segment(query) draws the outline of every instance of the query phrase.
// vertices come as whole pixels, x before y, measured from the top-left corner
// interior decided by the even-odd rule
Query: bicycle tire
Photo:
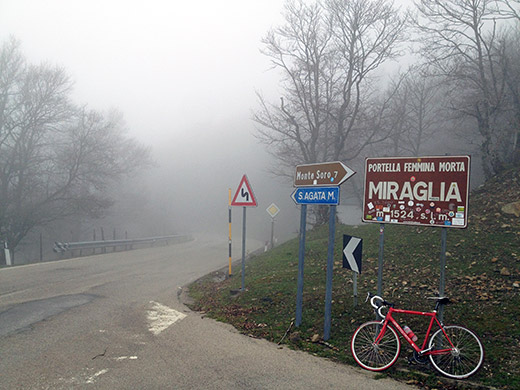
[[[382,325],[380,321],[370,321],[360,325],[353,335],[351,341],[351,350],[354,358],[359,365],[365,369],[372,371],[382,371],[387,369],[395,363],[399,355],[401,347],[400,340],[395,330],[391,327],[387,325],[385,333],[377,345],[374,342],[380,332]]]
[[[430,360],[434,368],[442,374],[447,377],[455,379],[465,379],[476,373],[483,363],[484,357],[484,347],[476,334],[463,326],[452,325],[450,326],[445,326],[444,330],[453,344],[454,348],[453,350],[442,329],[437,330],[433,335],[430,340],[429,346],[432,352],[439,349],[452,349],[451,352],[444,354],[433,354],[429,355]]]

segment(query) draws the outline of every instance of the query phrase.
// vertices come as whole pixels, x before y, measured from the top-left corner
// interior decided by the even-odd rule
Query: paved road
[[[227,260],[227,241],[208,238],[200,238],[188,243],[87,257],[0,270],[0,389],[308,389],[411,389],[406,385],[389,380],[374,380],[372,374],[303,353],[279,348],[274,344],[240,335],[230,326],[205,318],[189,310],[178,301],[178,288],[209,272],[225,265]]]

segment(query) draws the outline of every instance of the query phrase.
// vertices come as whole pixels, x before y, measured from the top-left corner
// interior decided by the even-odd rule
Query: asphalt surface
[[[339,364],[301,352],[293,351],[262,340],[253,339],[238,333],[230,326],[205,318],[201,314],[192,312],[178,300],[180,287],[227,264],[227,240],[204,237],[187,243],[86,257],[55,262],[0,269],[0,389],[368,389],[411,389],[407,385],[388,379],[375,380],[372,373]]]

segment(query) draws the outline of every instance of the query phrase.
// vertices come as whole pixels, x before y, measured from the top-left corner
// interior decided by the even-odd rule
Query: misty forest
[[[278,80],[278,99],[273,99],[260,84],[256,86],[257,104],[250,108],[250,134],[271,156],[269,164],[262,168],[291,187],[295,165],[330,161],[343,161],[358,172],[342,196],[344,203],[361,204],[364,158],[391,156],[472,155],[472,186],[477,185],[503,171],[520,164],[520,0],[417,0],[408,9],[388,0],[288,0],[282,8],[283,22],[267,30],[258,45],[259,55],[267,58]],[[170,221],[163,208],[144,196],[135,183],[154,181],[147,176],[158,167],[154,149],[128,135],[123,112],[110,109],[103,112],[89,108],[89,102],[75,102],[72,96],[74,82],[65,69],[48,63],[34,64],[24,55],[23,42],[13,37],[0,42],[0,241],[8,247],[15,261],[30,262],[51,258],[53,242],[121,238],[127,229],[134,228],[133,237],[185,233],[182,221]],[[312,215],[314,225],[327,221],[326,208],[317,208]],[[159,182],[148,186],[155,191],[161,192]],[[223,144],[215,143],[214,148],[226,148]],[[178,172],[169,172],[166,177],[174,177]],[[223,212],[227,206],[225,193]]]

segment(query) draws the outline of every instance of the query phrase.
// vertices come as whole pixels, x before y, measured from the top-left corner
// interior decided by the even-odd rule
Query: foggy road
[[[407,389],[406,385],[389,380],[374,380],[372,374],[303,353],[279,348],[274,344],[240,335],[230,326],[203,317],[198,313],[192,312],[179,302],[177,294],[180,287],[211,271],[227,265],[227,243],[225,238],[200,238],[187,243],[10,268],[0,269],[0,389],[68,389],[72,388],[133,389],[300,389],[304,388]]]

